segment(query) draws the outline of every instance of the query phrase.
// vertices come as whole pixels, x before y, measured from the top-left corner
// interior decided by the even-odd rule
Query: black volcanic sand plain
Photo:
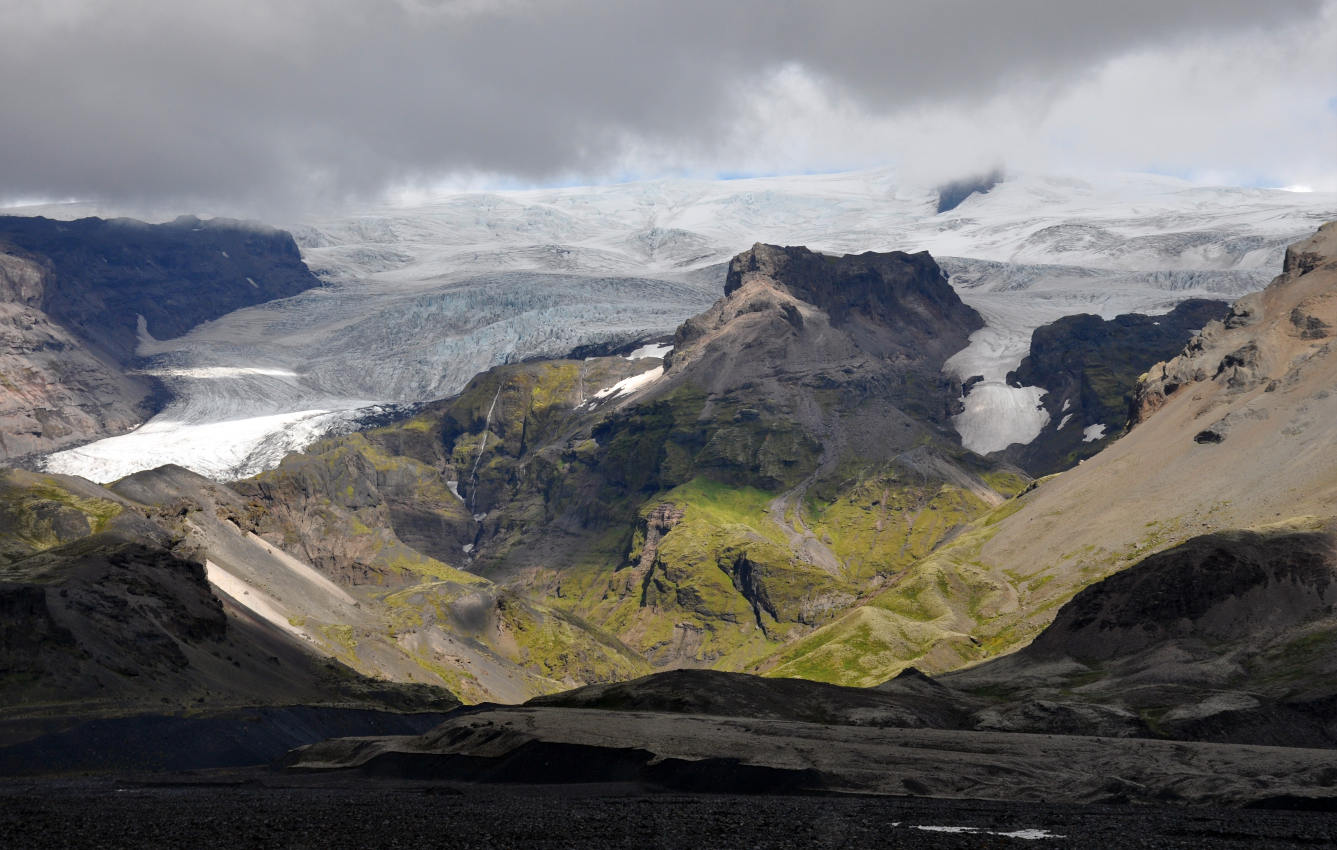
[[[438,782],[372,781],[332,775],[296,777],[257,770],[189,774],[8,781],[0,785],[0,847],[23,848],[253,847],[334,850],[369,847],[447,848],[692,847],[824,848],[849,847],[980,848],[1037,847],[1168,848],[1254,848],[1331,846],[1337,839],[1337,813],[1144,806],[1092,806],[856,796],[706,795],[663,793],[632,784],[478,786]]]

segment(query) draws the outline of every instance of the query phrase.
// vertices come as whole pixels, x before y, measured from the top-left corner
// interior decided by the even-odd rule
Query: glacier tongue
[[[274,466],[289,452],[301,450],[341,421],[352,415],[351,411],[308,410],[222,421],[186,421],[156,418],[131,433],[94,442],[85,446],[56,453],[47,458],[45,468],[52,472],[79,475],[104,484],[144,469],[169,464],[177,464],[218,480],[229,480],[249,476]]]

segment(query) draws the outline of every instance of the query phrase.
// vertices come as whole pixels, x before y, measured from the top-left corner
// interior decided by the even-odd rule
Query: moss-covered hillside
[[[1030,481],[1016,469],[989,463],[960,448],[948,423],[959,388],[940,378],[941,360],[962,346],[975,318],[925,256],[873,255],[840,259],[758,246],[731,269],[728,297],[680,329],[669,361],[612,357],[512,364],[478,375],[461,394],[399,424],[325,441],[236,489],[257,505],[248,527],[345,583],[379,594],[395,635],[410,635],[421,663],[445,675],[450,653],[429,649],[420,633],[461,636],[527,671],[533,688],[615,679],[655,667],[778,668],[775,658],[864,601],[906,584],[917,564]],[[433,591],[447,568],[487,580],[486,592]],[[841,678],[839,662],[828,669],[809,663],[803,676]],[[452,681],[467,696],[488,690],[486,684]],[[816,282],[796,278],[816,268]],[[954,640],[934,632],[923,641]],[[474,606],[463,617],[460,597]]]

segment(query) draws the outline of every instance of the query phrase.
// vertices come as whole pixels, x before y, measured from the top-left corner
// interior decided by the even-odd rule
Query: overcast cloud
[[[455,183],[522,185],[682,174],[779,173],[893,165],[928,180],[1000,164],[1029,170],[1160,170],[1208,180],[1301,183],[1337,190],[1337,0],[1124,0],[1119,3],[1040,0],[605,0],[118,0],[0,0],[6,30],[0,70],[0,198],[71,198],[237,211],[261,216],[369,198],[389,189]]]

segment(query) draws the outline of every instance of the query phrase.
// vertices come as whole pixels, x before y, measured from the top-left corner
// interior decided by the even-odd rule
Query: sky
[[[1072,174],[1151,170],[1207,183],[1337,189],[1337,0],[821,0],[116,0],[0,0],[6,30],[0,75],[0,202],[72,199],[276,217],[333,209],[407,191],[586,184],[674,176],[809,173],[889,166],[925,185],[991,169]]]

